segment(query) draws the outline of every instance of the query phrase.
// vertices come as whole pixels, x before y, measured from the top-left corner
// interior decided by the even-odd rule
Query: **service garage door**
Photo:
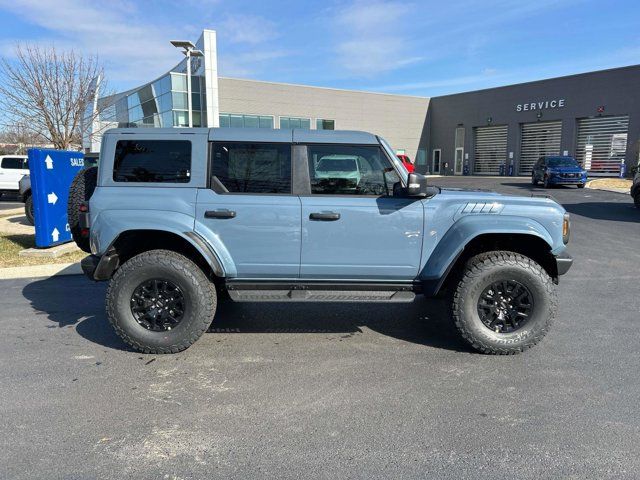
[[[627,114],[621,116],[608,116],[578,119],[577,148],[576,157],[583,167],[592,175],[601,175],[606,176],[619,174],[621,161],[625,159],[629,119]]]
[[[520,159],[518,170],[519,175],[531,175],[533,166],[540,156],[547,155],[560,155],[560,150],[562,127],[562,121],[554,121],[552,122],[545,122],[525,123],[521,125],[521,136]]]
[[[475,160],[473,173],[477,174],[499,174],[500,166],[505,164],[507,155],[507,125],[497,126],[477,127],[474,129],[475,145]]]

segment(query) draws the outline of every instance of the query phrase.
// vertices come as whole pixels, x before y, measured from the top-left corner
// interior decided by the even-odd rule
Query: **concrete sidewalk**
[[[60,264],[54,264],[27,266],[0,268],[0,280],[26,278],[34,278],[83,274],[79,263],[62,263]]]

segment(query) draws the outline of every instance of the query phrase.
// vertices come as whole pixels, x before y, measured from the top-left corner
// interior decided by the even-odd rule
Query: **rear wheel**
[[[35,224],[34,213],[33,200],[32,195],[30,195],[26,198],[25,203],[25,215],[29,224],[33,225]]]
[[[79,172],[73,180],[70,186],[67,209],[68,224],[74,241],[80,249],[91,254],[89,242],[89,238],[83,237],[79,223],[79,208],[82,203],[89,201],[94,191],[97,184],[97,179],[98,167],[90,167]]]
[[[455,324],[464,340],[480,352],[492,354],[513,354],[521,352],[537,343],[545,336],[551,325],[556,313],[557,303],[555,288],[552,280],[544,269],[532,259],[516,253],[505,251],[483,253],[470,259],[466,265],[453,296],[452,308]]]
[[[116,272],[110,282],[107,292],[106,307],[109,320],[118,334],[128,345],[141,352],[159,354],[179,352],[189,347],[207,330],[215,314],[217,299],[215,286],[198,266],[187,258],[173,251],[161,250],[152,250],[136,256],[124,263]]]

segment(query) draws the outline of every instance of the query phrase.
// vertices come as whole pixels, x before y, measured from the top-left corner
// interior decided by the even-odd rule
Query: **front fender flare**
[[[466,246],[474,239],[481,235],[490,234],[508,234],[530,235],[541,239],[552,248],[553,240],[548,231],[539,223],[529,218],[498,215],[469,215],[462,218],[453,224],[438,243],[426,263],[419,276],[420,280],[430,282],[444,279]]]

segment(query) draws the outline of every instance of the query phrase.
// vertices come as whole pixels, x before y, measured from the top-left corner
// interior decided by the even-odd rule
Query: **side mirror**
[[[408,174],[408,182],[406,190],[406,195],[409,197],[423,197],[427,196],[427,176],[417,173],[413,172]]]

